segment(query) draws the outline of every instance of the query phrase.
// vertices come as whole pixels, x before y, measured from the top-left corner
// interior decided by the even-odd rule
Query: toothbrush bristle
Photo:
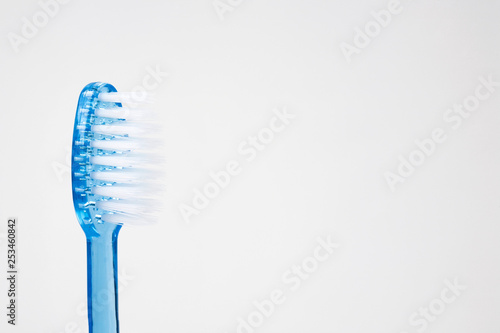
[[[86,145],[82,143],[82,152],[74,157],[75,161],[82,159],[81,166],[74,171],[74,176],[81,180],[86,179],[84,188],[76,188],[77,192],[85,193],[88,205],[92,211],[92,216],[99,221],[120,224],[147,224],[155,221],[157,204],[156,195],[158,187],[157,183],[160,169],[159,165],[160,161],[156,151],[158,143],[155,135],[157,131],[153,112],[147,108],[149,100],[144,98],[139,99],[130,93],[100,93],[96,99],[93,108],[94,112],[81,129]]]

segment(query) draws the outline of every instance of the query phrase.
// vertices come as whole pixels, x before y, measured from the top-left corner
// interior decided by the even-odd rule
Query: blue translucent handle
[[[119,333],[118,310],[117,277],[117,237],[121,226],[107,223],[103,223],[96,225],[100,235],[87,237],[88,289],[88,311],[89,333]]]

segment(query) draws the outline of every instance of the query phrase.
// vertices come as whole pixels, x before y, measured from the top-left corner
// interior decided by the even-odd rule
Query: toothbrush
[[[119,333],[117,282],[117,238],[122,225],[142,225],[154,222],[155,216],[154,211],[153,184],[156,180],[154,169],[158,160],[151,150],[154,146],[151,135],[155,127],[150,118],[151,113],[139,107],[146,104],[143,98],[139,100],[132,93],[119,93],[111,84],[96,82],[87,85],[80,94],[75,119],[72,149],[72,186],[74,206],[78,220],[85,234],[87,243],[87,292],[89,333]]]

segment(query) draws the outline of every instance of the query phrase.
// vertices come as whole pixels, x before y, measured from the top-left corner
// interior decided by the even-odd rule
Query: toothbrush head
[[[139,225],[155,222],[156,186],[158,174],[158,158],[154,151],[157,144],[154,137],[155,126],[151,111],[146,109],[147,103],[145,98],[138,98],[129,93],[120,93],[110,84],[97,82],[87,85],[80,94],[75,119],[72,149],[72,186],[74,206],[79,222],[87,235],[99,235],[99,225],[105,224],[128,225],[126,224]]]

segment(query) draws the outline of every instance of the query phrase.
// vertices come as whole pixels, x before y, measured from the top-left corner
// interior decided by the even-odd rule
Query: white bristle
[[[104,182],[113,183],[137,183],[144,175],[144,171],[134,171],[126,169],[114,169],[112,170],[91,172],[90,176],[92,179],[99,180]]]
[[[137,161],[132,158],[131,158],[125,156],[105,155],[103,156],[94,156],[90,158],[90,162],[95,165],[101,165],[117,167],[131,167],[135,165],[133,164],[137,165]]]
[[[119,119],[134,120],[147,120],[150,115],[150,111],[146,110],[138,110],[133,108],[127,107],[117,107],[115,108],[102,108],[96,109],[95,114],[100,117],[109,118]]]
[[[117,199],[129,199],[139,197],[147,197],[153,194],[154,196],[154,189],[150,189],[126,184],[116,184],[112,185],[102,186],[97,186],[92,188],[92,193],[100,196],[109,197]]]
[[[139,214],[148,213],[147,207],[140,202],[136,200],[114,200],[113,199],[109,200],[97,201],[97,207],[106,211],[113,212],[132,214],[139,215]]]
[[[128,138],[115,138],[108,140],[95,140],[91,141],[91,147],[105,150],[114,151],[125,151],[137,149],[140,149],[145,145],[141,144],[141,140],[135,140]]]
[[[107,135],[117,135],[122,136],[137,137],[142,136],[147,133],[146,129],[138,126],[122,125],[93,125],[91,129],[94,133],[102,134]]]
[[[144,108],[144,104],[140,106],[126,107],[106,103],[137,103],[138,99],[132,93],[101,93],[98,98],[101,103],[95,109],[95,120],[91,128],[92,135],[90,145],[94,150],[89,160],[92,170],[90,176],[93,185],[89,192],[95,197],[95,206],[101,216],[102,221],[120,224],[147,224],[153,221],[158,190],[159,158],[155,151],[157,147],[156,135],[158,127],[151,111]]]
[[[99,93],[98,99],[103,102],[124,103],[136,104],[139,103],[151,103],[152,99],[150,95],[138,93],[122,92],[113,92],[111,93]]]

